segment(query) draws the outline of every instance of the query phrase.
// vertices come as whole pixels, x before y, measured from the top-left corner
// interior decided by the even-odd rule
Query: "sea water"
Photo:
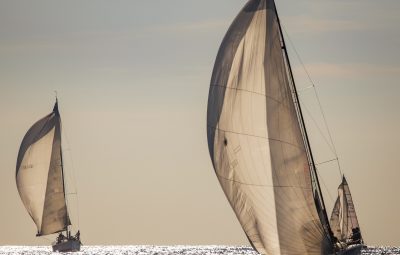
[[[243,246],[83,246],[81,252],[73,254],[80,255],[155,255],[258,255],[251,247]],[[15,246],[0,246],[0,255],[28,255],[51,254],[58,254],[52,252],[50,247]],[[362,254],[369,255],[380,255],[393,254],[400,255],[400,247],[369,247],[364,249]]]

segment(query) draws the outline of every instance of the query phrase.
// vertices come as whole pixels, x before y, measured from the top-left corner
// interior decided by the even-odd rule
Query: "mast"
[[[57,93],[56,96],[56,104],[54,108],[55,113],[59,119],[60,139],[60,159],[62,176],[63,190],[66,207],[66,229],[66,233],[69,238],[69,223],[70,225],[68,214],[68,209],[66,193],[66,187],[64,171],[63,159],[63,155],[61,143],[62,136],[61,135],[61,119],[58,108],[58,102]]]
[[[333,240],[330,227],[323,196],[319,181],[318,174],[316,170],[315,162],[313,156],[308,136],[300,103],[293,74],[290,61],[288,54],[284,37],[280,21],[275,2],[274,1],[275,8],[275,12],[280,33],[282,44],[282,48],[284,53],[291,82],[293,87],[292,90],[294,97],[295,108],[297,108],[298,116],[299,121],[306,150],[306,153],[309,160],[309,166],[314,174],[315,178],[315,182],[318,189],[319,196],[321,200],[322,211],[324,219],[323,226],[326,234],[330,240]]]

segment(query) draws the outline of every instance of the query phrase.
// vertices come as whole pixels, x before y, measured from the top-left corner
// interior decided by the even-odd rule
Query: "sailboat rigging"
[[[253,247],[261,254],[359,254],[359,250],[346,250],[346,247],[337,247],[335,237],[331,229],[302,112],[278,14],[273,0],[249,0],[232,24],[224,38],[219,50],[212,75],[208,101],[207,124],[208,145],[212,162],[218,179],[245,233]]]
[[[53,246],[53,250],[62,252],[67,251],[80,251],[80,231],[74,236],[71,235],[69,228],[71,221],[68,213],[65,183],[65,177],[61,141],[61,119],[58,107],[58,101],[57,98],[52,112],[35,123],[28,131],[23,139],[19,150],[16,167],[16,181],[18,192],[25,207],[37,227],[37,236],[44,236],[59,233],[57,241]],[[63,234],[64,230],[66,233],[65,237]]]

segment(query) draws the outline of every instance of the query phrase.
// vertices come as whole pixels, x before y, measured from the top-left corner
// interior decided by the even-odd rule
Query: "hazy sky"
[[[162,0],[144,1],[134,0],[42,1],[0,0],[0,193],[0,244],[49,244],[49,240],[35,237],[36,229],[21,202],[15,184],[15,164],[20,143],[25,133],[33,123],[51,111],[54,103],[54,90],[58,91],[64,131],[65,166],[69,180],[75,176],[79,197],[78,204],[74,195],[70,196],[72,220],[78,225],[77,208],[79,206],[79,224],[84,244],[247,244],[246,238],[215,177],[209,156],[206,139],[206,111],[210,76],[217,51],[227,28],[246,1],[242,0]],[[400,198],[400,156],[400,114],[400,50],[400,0],[277,0],[277,7],[284,25],[317,86],[343,168],[348,178],[365,239],[368,244],[400,245]],[[319,169],[327,188],[323,187],[327,206],[331,209],[340,179],[334,164],[327,164]],[[307,113],[307,122],[317,162],[333,158]],[[321,127],[322,123],[312,90],[304,90],[300,95],[305,106]],[[292,49],[289,49],[299,89],[310,85]],[[69,182],[69,190],[74,193],[73,180]]]

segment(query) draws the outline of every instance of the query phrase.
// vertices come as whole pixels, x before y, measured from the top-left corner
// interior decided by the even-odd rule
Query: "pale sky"
[[[58,91],[64,136],[65,167],[71,192],[78,188],[78,203],[74,195],[70,196],[72,221],[80,226],[83,244],[249,244],[219,185],[209,158],[206,134],[206,112],[210,76],[219,46],[229,25],[246,1],[242,0],[166,0],[143,1],[133,0],[43,1],[0,0],[0,192],[0,245],[48,245],[51,241],[35,237],[36,229],[20,200],[15,183],[15,164],[20,143],[25,133],[33,123],[50,112],[54,103],[54,90]],[[276,0],[281,20],[317,87],[342,166],[350,185],[365,241],[371,245],[400,245],[400,197],[400,158],[398,154],[400,146],[400,85],[398,81],[400,74],[400,0]],[[340,179],[334,163],[320,167],[327,207],[331,209]],[[308,114],[306,118],[317,163],[332,157]],[[300,92],[301,100],[319,126],[323,125],[312,90]],[[293,51],[289,49],[299,90],[310,85]]]

